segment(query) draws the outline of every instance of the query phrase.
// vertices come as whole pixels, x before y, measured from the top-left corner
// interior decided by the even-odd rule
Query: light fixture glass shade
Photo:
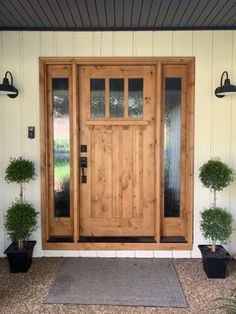
[[[220,85],[221,83],[220,87],[217,87],[215,91],[215,95],[220,98],[224,97],[225,95],[229,95],[236,94],[236,86],[231,84],[230,81],[230,79],[228,77],[228,72],[226,71],[224,71],[221,76],[221,80]],[[224,85],[223,82],[224,74],[226,77],[225,81],[224,79]]]
[[[5,74],[5,77],[3,78],[3,82],[4,83],[0,84],[0,94],[4,94],[10,96],[8,97],[13,98],[17,97],[18,93],[18,91],[13,85],[13,78],[11,72],[7,71]],[[10,84],[9,82],[8,75],[10,76]]]

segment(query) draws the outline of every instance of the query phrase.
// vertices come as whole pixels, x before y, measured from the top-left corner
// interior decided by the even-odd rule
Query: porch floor
[[[64,313],[84,313],[88,314],[103,313],[109,314],[122,313],[142,314],[157,313],[166,313],[170,314],[181,313],[199,313],[203,314],[216,313],[224,313],[223,309],[218,309],[219,301],[214,301],[216,297],[228,296],[231,290],[236,288],[236,261],[231,261],[229,265],[229,273],[226,279],[208,279],[203,271],[200,259],[173,259],[176,270],[189,306],[187,309],[140,307],[110,306],[61,305],[49,305],[43,304],[45,298],[58,270],[59,270],[64,258],[34,258],[33,263],[28,273],[9,274],[8,264],[6,259],[0,258],[0,314],[44,313]]]

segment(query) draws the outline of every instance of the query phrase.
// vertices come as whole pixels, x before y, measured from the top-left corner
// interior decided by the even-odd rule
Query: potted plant
[[[227,264],[230,258],[230,254],[226,251],[224,247],[220,245],[216,245],[216,241],[226,244],[228,241],[232,232],[232,220],[233,222],[232,214],[226,209],[216,206],[216,192],[222,190],[230,184],[233,180],[233,171],[224,163],[219,159],[211,159],[203,164],[200,168],[199,178],[205,187],[210,189],[213,194],[213,205],[209,208],[205,208],[201,213],[201,221],[200,226],[203,236],[211,241],[211,245],[200,245],[198,246],[201,252],[204,270],[209,278],[225,278],[226,274]]]
[[[19,184],[20,190],[19,198],[8,208],[5,219],[5,227],[9,236],[13,242],[4,252],[7,256],[11,273],[12,272],[27,272],[32,263],[32,259],[33,251],[36,241],[27,241],[28,238],[37,227],[37,214],[32,204],[28,203],[24,198],[24,184],[35,178],[35,166],[33,162],[19,157],[20,158],[11,159],[6,171],[5,179],[8,183],[15,182]]]

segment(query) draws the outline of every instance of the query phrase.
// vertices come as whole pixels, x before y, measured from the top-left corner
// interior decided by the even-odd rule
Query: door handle
[[[80,167],[83,168],[87,168],[87,157],[80,157]]]
[[[82,171],[81,182],[82,183],[87,183],[87,176],[85,174],[85,168],[87,168],[87,157],[80,157],[80,167]]]

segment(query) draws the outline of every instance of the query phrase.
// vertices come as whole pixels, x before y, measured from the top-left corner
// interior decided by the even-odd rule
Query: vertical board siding
[[[0,255],[3,255],[3,250],[8,245],[9,241],[3,230],[3,216],[7,207],[15,198],[18,193],[18,186],[13,184],[7,185],[4,180],[6,166],[10,158],[22,155],[32,159],[36,162],[38,174],[40,165],[39,144],[39,80],[38,57],[57,56],[162,56],[195,56],[195,128],[194,167],[195,174],[194,185],[194,248],[190,255],[186,252],[147,252],[116,253],[112,252],[112,256],[134,255],[147,257],[198,256],[197,244],[204,241],[199,230],[200,211],[204,206],[208,206],[211,201],[208,191],[203,188],[198,178],[198,167],[211,156],[218,156],[236,170],[236,97],[215,98],[214,91],[220,82],[220,77],[224,69],[228,71],[232,84],[236,84],[236,31],[203,31],[125,32],[13,32],[2,31],[0,35],[0,81],[7,70],[12,72],[15,86],[19,89],[19,95],[15,100],[0,94],[0,143],[1,147],[0,160],[0,198]],[[218,204],[230,208],[236,221],[235,207],[236,201],[236,183],[234,182],[231,187],[218,194]],[[39,175],[36,180],[27,186],[27,196],[39,211],[40,208],[40,180]],[[62,256],[70,254],[64,251],[41,251],[41,233],[39,228],[35,234],[37,242],[35,256]],[[27,126],[36,126],[36,138],[32,140],[27,139]],[[73,251],[72,255],[85,256],[83,255],[98,256],[98,252],[78,252],[78,254]],[[231,247],[232,252],[236,252],[236,232],[234,232]],[[107,254],[101,253],[102,257]]]
[[[49,57],[57,55],[56,54],[56,46],[55,41],[56,43],[56,37],[54,32],[40,32],[40,40],[39,44],[40,52],[40,56],[44,57],[45,56]]]
[[[94,34],[91,32],[76,32],[74,37],[75,43],[75,56],[93,56],[94,54]]]
[[[4,183],[4,179],[5,159],[4,161],[5,156],[4,152],[5,142],[5,128],[4,121],[3,117],[5,116],[5,110],[4,103],[3,101],[4,97],[0,97],[0,240],[1,238],[0,245],[0,252],[3,252],[4,248],[4,230],[3,226],[4,220],[4,207],[6,203],[5,194],[6,196],[6,186]],[[3,65],[3,33],[0,32],[0,65]],[[1,80],[4,74],[4,70],[3,67],[0,66],[0,78]]]
[[[230,162],[231,166],[235,171],[236,173],[236,143],[235,145],[236,139],[236,106],[235,101],[232,97],[231,100],[231,108],[230,127],[231,131],[230,138]],[[234,239],[231,243],[230,248],[231,246],[231,252],[236,252],[236,243],[235,238],[236,240],[236,182],[230,186],[229,193],[229,206],[230,210],[233,215],[234,219],[234,229],[232,239]],[[236,80],[236,32],[233,32],[232,37],[233,37],[232,54],[232,73],[230,78],[231,78],[233,84],[235,84]]]
[[[3,179],[5,175],[5,169],[9,162],[10,158],[17,157],[22,154],[22,100],[21,96],[14,99],[1,95],[2,103],[4,107],[2,120],[4,131],[4,138],[3,159],[5,162],[0,166],[4,167],[3,172]],[[3,62],[2,64],[3,76],[7,70],[13,74],[14,84],[18,89],[20,93],[22,91],[21,76],[22,78],[21,67],[22,41],[22,33],[18,32],[4,32],[2,35],[2,58]],[[4,201],[3,208],[7,208],[19,193],[19,189],[17,189],[17,185],[12,183],[7,187],[5,182],[5,190],[6,192]],[[10,242],[4,233],[4,238],[0,241],[4,241],[4,247],[8,246]]]
[[[193,56],[195,56],[195,95],[198,95],[195,98],[195,121],[194,160],[194,185],[195,189],[194,194],[195,202],[194,211],[195,209],[194,222],[194,254],[198,255],[199,251],[197,245],[204,241],[199,230],[199,211],[205,206],[209,206],[210,204],[209,190],[203,187],[198,177],[199,168],[204,161],[210,158],[212,153],[211,150],[212,128],[211,124],[212,116],[212,82],[212,32],[206,32],[193,32]]]
[[[114,53],[113,46],[113,32],[95,32],[94,35],[93,40],[94,52],[94,56],[112,56]]]
[[[229,165],[230,159],[230,148],[232,144],[230,142],[230,137],[231,129],[230,131],[231,111],[231,97],[226,97],[220,98],[214,97],[213,100],[213,126],[212,124],[213,136],[212,143],[213,151],[212,153],[213,157],[219,157],[225,162]],[[233,60],[232,51],[233,44],[232,39],[232,34],[231,30],[226,33],[222,31],[218,31],[213,33],[213,70],[212,77],[213,87],[218,87],[220,84],[220,78],[223,71],[228,71],[230,80],[233,74],[232,71],[232,64]],[[218,192],[217,205],[222,207],[226,206],[227,208],[229,205],[229,188],[225,188],[222,192]]]
[[[163,31],[161,32],[154,32],[153,37],[153,55],[156,56],[172,56],[173,50],[173,32],[171,31]]]
[[[133,56],[134,52],[133,51],[133,41],[134,33],[132,32],[114,32],[114,56]]]
[[[55,32],[55,37],[56,51],[56,55],[54,56],[74,56],[75,51],[74,38],[74,33],[72,32],[67,32],[65,37],[65,35],[64,32]]]
[[[40,184],[39,180],[40,164],[39,155],[40,157],[40,140],[39,133],[40,135],[39,122],[39,69],[38,56],[40,49],[40,41],[39,32],[22,32],[21,73],[22,71],[22,89],[21,98],[22,102],[21,106],[22,110],[22,140],[21,138],[22,146],[22,155],[34,161],[36,166],[36,172],[38,175],[38,179],[33,181],[29,184],[25,184],[25,195],[27,200],[34,205],[35,209],[40,213],[40,194],[37,192],[40,191]],[[37,238],[38,244],[35,248],[35,254],[40,255],[41,237],[40,229],[38,228],[35,235]],[[28,137],[28,126],[35,126],[35,139],[29,139]],[[41,216],[39,213],[38,219],[41,221]],[[33,85],[32,82],[36,82]]]
[[[134,32],[134,56],[152,56],[153,54],[153,32],[147,32],[143,31],[141,32]]]
[[[173,47],[172,52],[173,50],[173,56],[192,56],[193,50],[192,52],[193,46],[192,38],[193,36],[193,32],[191,31],[174,31],[173,34]]]

